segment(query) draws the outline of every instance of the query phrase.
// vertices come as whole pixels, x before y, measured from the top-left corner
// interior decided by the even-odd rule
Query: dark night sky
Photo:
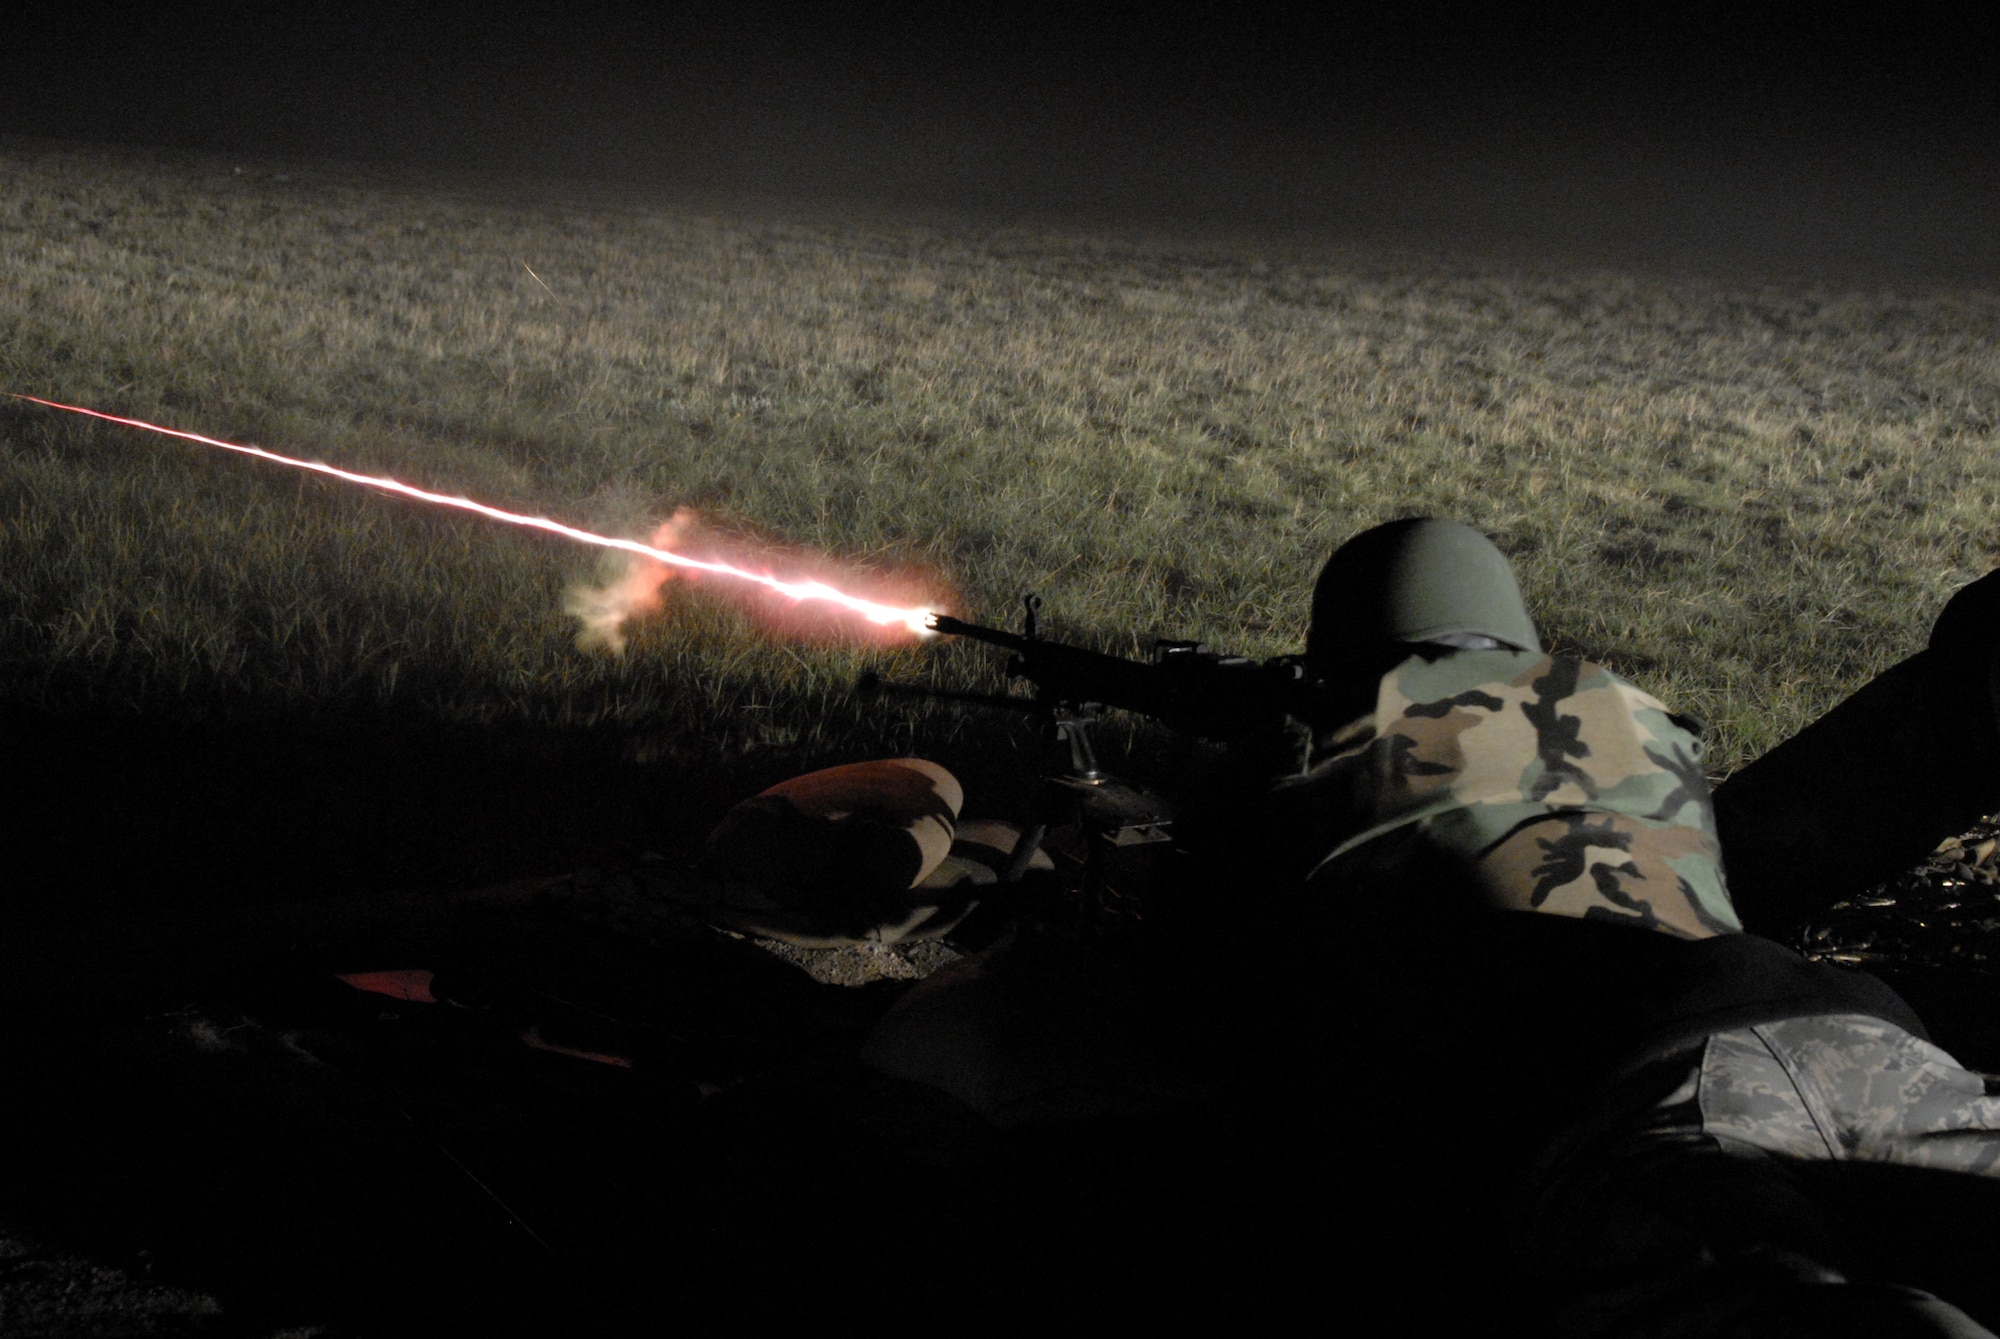
[[[265,155],[389,161],[443,169],[609,178],[653,190],[740,188],[1057,214],[1285,224],[1330,231],[1682,259],[1730,253],[1743,263],[1980,278],[2000,271],[1994,221],[2000,94],[1989,27],[1900,5],[1835,27],[1825,13],[1756,5],[1017,5],[692,3],[688,4],[165,4],[150,8],[41,6],[10,26],[0,131]]]

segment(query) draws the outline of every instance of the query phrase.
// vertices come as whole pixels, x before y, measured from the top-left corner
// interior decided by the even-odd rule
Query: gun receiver
[[[939,634],[972,638],[1013,652],[1008,674],[1035,684],[1037,702],[1060,707],[1110,707],[1143,714],[1184,733],[1221,741],[1238,737],[1286,715],[1309,717],[1316,694],[1297,659],[1260,661],[1212,652],[1196,641],[1157,639],[1152,662],[1129,659],[1042,638],[1037,628],[1038,596],[1025,597],[1025,629],[1019,635],[935,613],[926,624]]]

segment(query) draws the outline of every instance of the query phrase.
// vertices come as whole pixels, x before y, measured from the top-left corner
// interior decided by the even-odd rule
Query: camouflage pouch
[[[1322,739],[1310,770],[1293,785],[1309,793],[1321,858],[1310,879],[1394,897],[1415,871],[1447,870],[1494,909],[1537,912],[1625,924],[1694,939],[1741,930],[1728,894],[1697,736],[1658,701],[1601,667],[1572,658],[1503,650],[1416,654],[1382,676],[1373,710]]]

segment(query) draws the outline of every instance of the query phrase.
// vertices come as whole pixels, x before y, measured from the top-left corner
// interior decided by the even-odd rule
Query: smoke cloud
[[[564,611],[582,623],[576,641],[584,651],[602,650],[619,656],[626,647],[626,625],[634,618],[656,611],[662,606],[662,587],[677,575],[676,568],[636,554],[622,554],[619,570],[600,586],[580,582],[564,593]],[[648,542],[655,548],[678,550],[700,523],[694,512],[680,508],[652,534]]]

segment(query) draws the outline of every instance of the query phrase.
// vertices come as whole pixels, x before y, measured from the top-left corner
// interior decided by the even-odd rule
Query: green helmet
[[[1307,647],[1307,664],[1316,678],[1331,678],[1357,670],[1374,673],[1394,648],[1427,643],[1483,645],[1482,637],[1512,649],[1540,652],[1542,646],[1507,557],[1480,532],[1459,522],[1430,518],[1411,518],[1382,524],[1350,539],[1331,555],[1316,582]]]

